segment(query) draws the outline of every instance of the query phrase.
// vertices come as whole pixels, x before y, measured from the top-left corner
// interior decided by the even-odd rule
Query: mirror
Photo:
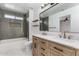
[[[44,12],[40,14],[40,17],[48,17],[48,27],[45,28],[49,28],[47,30],[50,32],[79,32],[79,4],[74,3],[70,4],[72,3],[64,3],[62,4],[57,4],[56,6],[52,7]],[[43,27],[44,27],[44,26],[43,25]],[[44,29],[43,28],[43,30],[44,30]]]

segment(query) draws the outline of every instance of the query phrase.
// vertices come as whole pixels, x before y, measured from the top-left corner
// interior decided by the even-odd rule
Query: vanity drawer
[[[45,49],[46,50],[40,49],[40,53],[42,53],[47,54],[47,50]]]
[[[57,52],[58,51],[56,51],[52,49],[50,49],[50,56],[62,56],[62,54]]]
[[[48,44],[48,42],[46,40],[42,39],[40,41],[40,46],[46,48],[47,48]]]
[[[41,48],[39,52],[39,55],[42,56],[48,56],[48,50],[46,49]]]
[[[56,52],[65,56],[67,55],[68,56],[74,56],[75,54],[75,49],[69,47],[63,46],[63,45],[51,42],[49,44],[51,50],[56,51]]]
[[[42,52],[38,55],[43,56],[47,56],[47,54],[46,53],[42,53]]]

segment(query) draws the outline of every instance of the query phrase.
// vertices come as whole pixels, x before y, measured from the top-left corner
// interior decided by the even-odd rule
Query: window
[[[6,18],[15,19],[15,16],[6,14],[3,16]]]

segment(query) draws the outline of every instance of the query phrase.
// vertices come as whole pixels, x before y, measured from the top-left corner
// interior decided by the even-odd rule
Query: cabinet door
[[[39,50],[39,55],[44,56],[49,56],[49,50],[48,45],[48,41],[43,39],[40,39],[39,41],[40,45],[39,43],[39,48],[40,52]]]
[[[38,46],[39,42],[38,44],[38,38],[34,37],[33,38],[33,48],[32,52],[33,56],[37,56],[38,54]]]

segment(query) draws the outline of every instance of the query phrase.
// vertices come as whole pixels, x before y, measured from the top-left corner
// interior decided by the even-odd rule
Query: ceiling
[[[46,17],[50,15],[52,15],[59,12],[66,10],[75,6],[79,5],[79,3],[62,3],[58,4],[55,6],[42,13],[39,15],[42,17]]]
[[[39,8],[40,8],[40,6],[44,3],[0,3],[0,7],[1,9],[13,11],[21,13],[27,13],[30,8],[33,8],[35,10]]]
[[[39,8],[40,8],[41,5],[45,3],[0,3],[0,8],[4,10],[12,11],[16,12],[21,13],[23,14],[28,12],[28,10],[32,8],[32,9],[37,10]],[[77,5],[79,5],[79,4],[75,3],[65,3],[63,4],[64,5],[60,4],[54,7],[49,10],[45,11],[47,12],[42,13],[42,15],[40,16],[44,17],[49,15],[54,14],[63,10],[65,10],[69,8],[73,7]]]

